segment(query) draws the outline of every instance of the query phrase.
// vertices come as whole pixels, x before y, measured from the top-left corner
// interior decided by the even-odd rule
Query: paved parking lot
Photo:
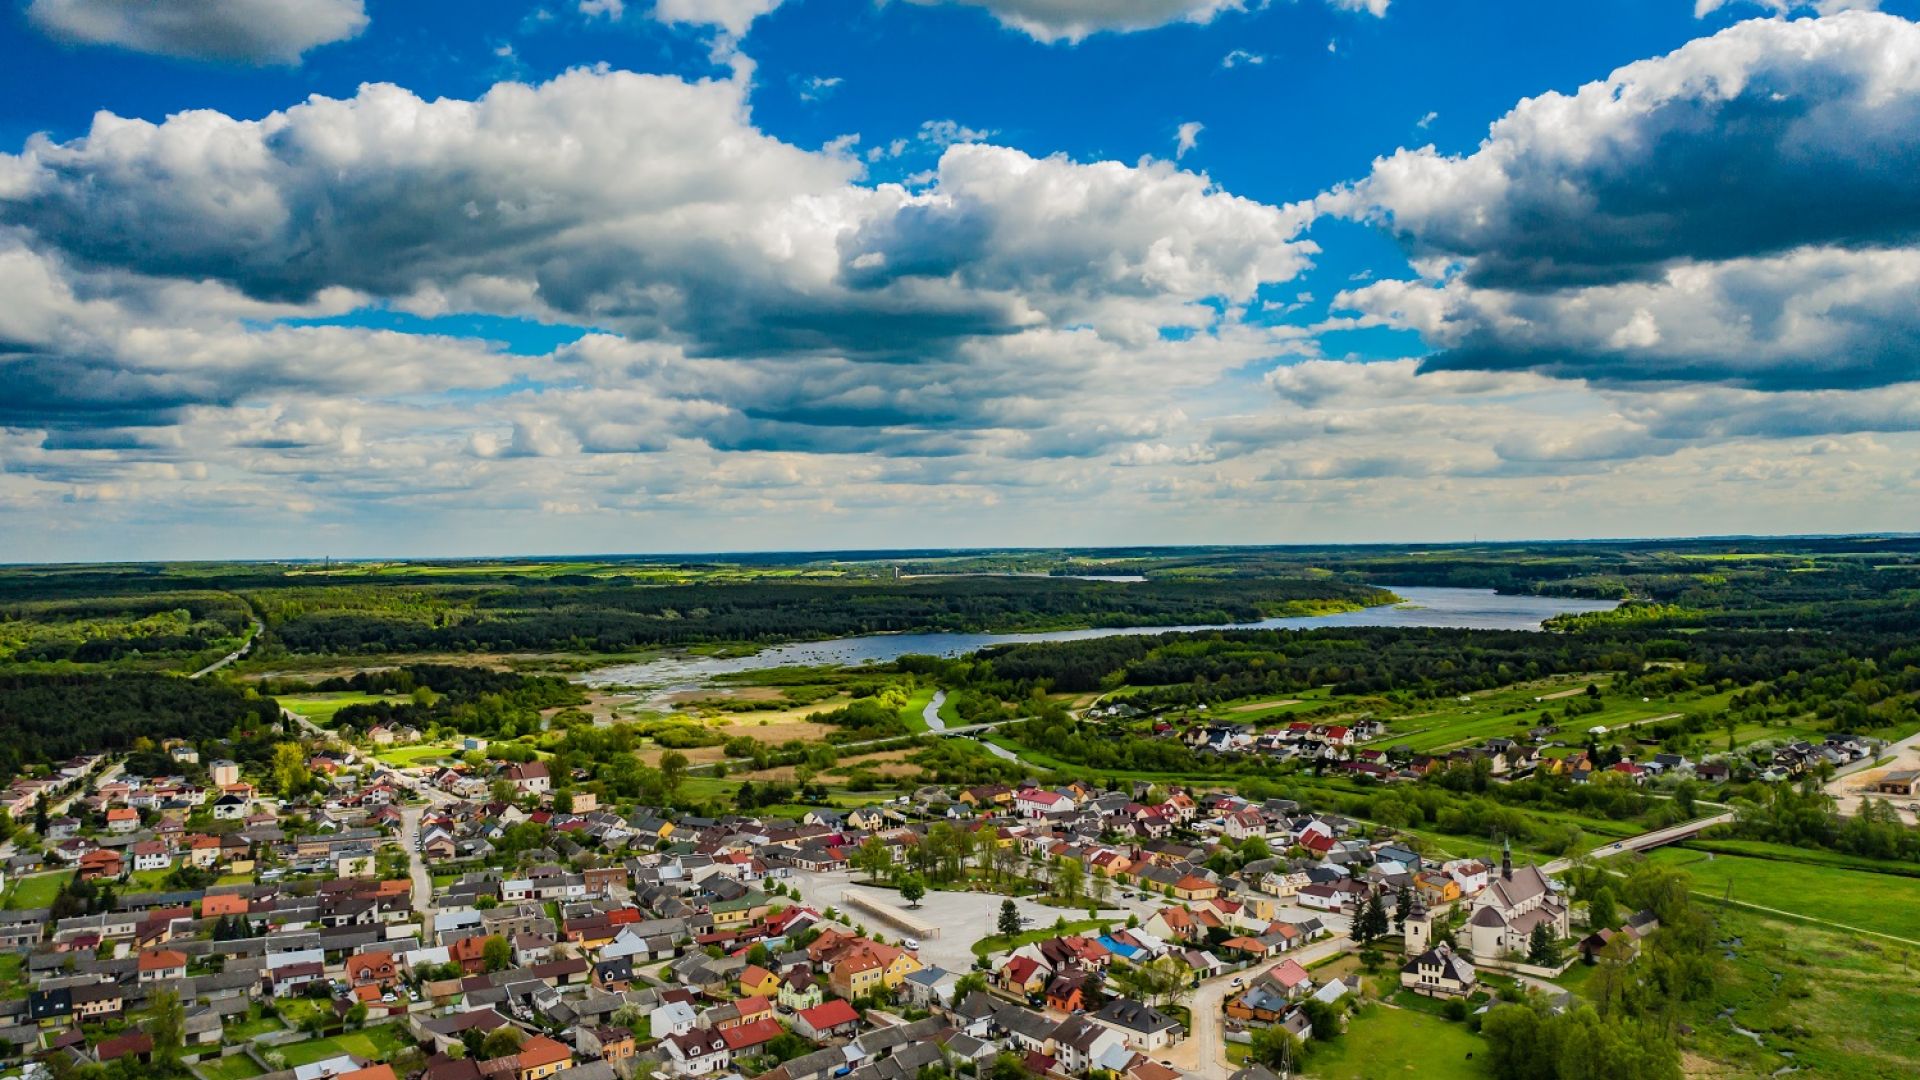
[[[970,969],[975,959],[970,946],[979,939],[997,934],[997,920],[1004,897],[995,894],[929,891],[913,914],[924,921],[942,928],[940,936],[921,940],[921,962],[959,972]],[[905,936],[901,927],[880,924],[875,917],[847,905],[848,892],[864,892],[887,904],[904,907],[895,891],[852,885],[856,875],[849,871],[820,873],[798,872],[788,881],[799,888],[804,902],[815,909],[838,908],[850,923],[862,924],[893,941]],[[1022,898],[1014,901],[1029,930],[1052,925],[1059,917],[1074,921],[1085,918],[1084,909],[1078,911],[1047,906]],[[1124,922],[1128,914],[1137,914],[1143,921],[1168,903],[1162,898],[1134,898],[1117,892],[1102,915]],[[1287,906],[1278,911],[1278,919],[1295,922],[1317,917],[1336,934],[1346,934],[1350,921],[1342,916]]]
[[[939,937],[922,939],[919,955],[923,963],[962,973],[970,969],[974,963],[973,942],[996,933],[1000,908],[1005,898],[996,894],[929,891],[913,914],[924,921],[942,928]],[[836,906],[849,922],[864,924],[871,931],[896,941],[905,934],[900,927],[880,924],[875,917],[847,905],[848,893],[865,893],[882,902],[895,906],[905,906],[893,890],[853,886],[854,872],[797,873],[788,882],[798,886],[804,902],[818,910]],[[1045,906],[1026,899],[1014,900],[1029,929],[1052,925],[1057,918],[1085,919],[1085,912]],[[1123,921],[1129,911],[1111,908],[1105,913]]]

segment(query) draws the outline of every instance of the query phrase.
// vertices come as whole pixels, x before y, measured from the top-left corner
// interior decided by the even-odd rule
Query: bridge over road
[[[1714,826],[1731,823],[1736,815],[1729,811],[1724,813],[1687,822],[1641,834],[1596,848],[1587,855],[1592,859],[1603,859],[1629,852],[1640,852],[1689,839]],[[1542,869],[1547,875],[1555,875],[1563,872],[1573,865],[1573,859],[1562,858],[1546,864]]]

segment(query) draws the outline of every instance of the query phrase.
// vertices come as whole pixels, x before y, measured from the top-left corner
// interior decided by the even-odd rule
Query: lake
[[[747,656],[727,657],[667,656],[644,662],[611,666],[586,673],[577,680],[593,687],[612,684],[657,687],[694,688],[719,675],[786,666],[854,666],[887,662],[908,654],[956,656],[1003,644],[1230,629],[1304,629],[1324,627],[1377,626],[1536,630],[1552,615],[1613,609],[1617,602],[1499,594],[1485,589],[1399,586],[1391,588],[1405,603],[1327,615],[1277,618],[1238,624],[1098,628],[1028,633],[915,633],[879,634],[772,646]]]

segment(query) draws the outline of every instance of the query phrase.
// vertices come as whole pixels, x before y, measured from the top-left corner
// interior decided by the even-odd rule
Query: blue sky
[[[135,15],[101,0],[8,0],[0,51],[0,460],[0,557],[43,559],[1005,544],[1421,539],[1911,528],[1913,429],[1920,424],[1915,313],[1920,37],[1913,2],[1616,0],[1581,5],[1439,0],[659,0],[466,3],[224,0],[174,18]]]

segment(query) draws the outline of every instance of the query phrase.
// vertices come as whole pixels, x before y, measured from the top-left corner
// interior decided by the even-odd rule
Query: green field
[[[1683,868],[1693,877],[1696,891],[1706,895],[1784,911],[1823,922],[1872,931],[1920,942],[1920,878],[1876,872],[1869,861],[1836,859],[1829,853],[1805,851],[1787,846],[1745,842],[1738,849],[1749,854],[1726,854],[1681,847],[1660,849],[1648,857]]]
[[[49,907],[57,897],[62,887],[71,877],[66,873],[50,873],[19,878],[8,890],[6,896],[6,907],[10,909],[28,909]]]
[[[1920,1075],[1920,1044],[1912,1034],[1920,1028],[1920,995],[1914,992],[1915,965],[1920,962],[1920,950],[1721,907],[1715,914],[1727,955],[1717,969],[1712,997],[1697,1003],[1686,1019],[1695,1032],[1682,1045],[1723,1068],[1701,1071],[1712,1077],[1768,1078],[1791,1066],[1794,1075],[1832,1080],[1883,1080]],[[1734,1023],[1758,1035],[1759,1042],[1733,1029]]]
[[[386,747],[376,750],[373,755],[376,759],[386,764],[401,768],[412,767],[458,757],[460,753],[453,745],[441,743]]]
[[[1418,752],[1434,752],[1472,744],[1497,736],[1517,736],[1538,723],[1542,711],[1553,710],[1565,741],[1580,743],[1589,727],[1603,726],[1614,732],[1625,727],[1674,715],[1712,714],[1724,710],[1733,693],[1693,696],[1657,697],[1645,702],[1636,697],[1607,694],[1608,677],[1570,676],[1503,688],[1499,690],[1471,695],[1466,702],[1450,700],[1422,711],[1387,719],[1389,731],[1377,741],[1381,745],[1405,745]],[[1568,719],[1561,715],[1571,697],[1534,699],[1585,687],[1590,681],[1602,686],[1604,709]]]
[[[1345,1035],[1333,1042],[1315,1039],[1312,1055],[1303,1076],[1319,1080],[1387,1080],[1404,1076],[1413,1080],[1482,1080],[1488,1075],[1483,1065],[1487,1043],[1464,1025],[1420,1013],[1376,1004],[1355,1012]]]
[[[925,732],[929,729],[924,717],[924,711],[931,702],[935,692],[934,688],[926,687],[914,691],[900,711],[900,718],[909,730],[916,733]]]
[[[1011,938],[996,935],[980,939],[973,944],[972,949],[976,956],[984,957],[996,952],[1018,948],[1024,945],[1046,940],[1065,934],[1081,934],[1097,931],[1103,931],[1119,920],[1080,920],[1067,922],[1065,931],[1059,930],[1051,925],[1028,931]]]
[[[247,1040],[259,1035],[284,1030],[286,1025],[276,1016],[258,1015],[227,1025],[225,1029],[225,1037],[231,1041]]]
[[[405,1033],[396,1025],[385,1024],[326,1038],[316,1039],[275,1048],[292,1068],[345,1054],[351,1054],[376,1061],[383,1061],[410,1043]]]
[[[404,697],[389,695],[379,695],[356,692],[338,692],[296,696],[284,696],[276,698],[282,706],[300,715],[315,724],[324,727],[331,727],[336,713],[347,706],[377,702],[397,702],[410,700]]]

